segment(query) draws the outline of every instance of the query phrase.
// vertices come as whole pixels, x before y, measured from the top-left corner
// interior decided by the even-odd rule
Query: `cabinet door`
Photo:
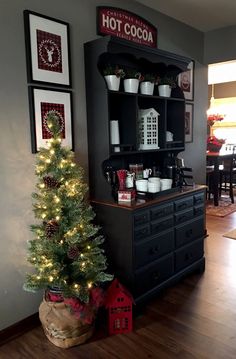
[[[204,217],[198,217],[200,218],[196,220],[192,220],[187,223],[186,224],[177,226],[175,230],[176,232],[176,237],[175,235],[176,241],[176,247],[180,247],[194,240],[195,239],[200,238],[204,236]]]
[[[149,240],[143,241],[140,242],[135,244],[134,251],[135,255],[134,253],[135,259],[134,258],[135,266],[137,268],[138,268],[146,264],[148,264],[159,258],[164,255],[173,251],[174,249],[174,231],[175,230],[171,229],[160,235],[155,236],[150,238]]]
[[[156,206],[151,208],[150,212],[150,216],[151,220],[157,220],[168,215],[172,214],[174,209],[173,203],[166,203],[168,204],[160,205]]]
[[[189,245],[185,246],[175,252],[175,270],[178,271],[190,265],[202,257],[204,252],[203,245],[203,238],[199,240],[195,241]]]
[[[171,254],[161,258],[161,259],[154,262],[150,265],[145,267],[144,266],[142,270],[135,272],[135,291],[137,295],[144,293],[149,290],[153,288],[164,281],[166,279],[170,277],[174,272],[174,255],[172,252]]]

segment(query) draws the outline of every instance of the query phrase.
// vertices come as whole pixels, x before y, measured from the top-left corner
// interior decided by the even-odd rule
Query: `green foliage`
[[[53,112],[48,114],[47,123],[52,135],[46,148],[41,148],[36,157],[36,174],[38,178],[35,191],[32,195],[33,201],[33,209],[37,223],[31,226],[31,230],[35,237],[29,243],[28,260],[35,268],[36,273],[27,275],[24,289],[32,292],[50,287],[60,287],[65,296],[78,298],[86,303],[89,299],[89,293],[92,287],[99,286],[101,282],[111,280],[112,276],[105,273],[107,267],[105,255],[101,246],[104,240],[98,233],[100,228],[92,223],[95,215],[91,207],[87,202],[85,198],[88,188],[83,179],[83,169],[75,163],[73,152],[61,145],[60,125],[57,117]]]
[[[142,73],[141,81],[148,81],[154,83],[156,82],[156,78],[155,74],[151,73],[144,73],[143,75]]]
[[[141,74],[138,70],[137,72],[137,69],[131,68],[126,68],[125,71],[125,78],[128,79],[132,78],[135,79],[141,80]]]
[[[176,80],[172,77],[164,76],[166,77],[158,78],[158,85],[168,85],[172,88],[175,88],[176,86]]]
[[[123,78],[125,76],[125,72],[123,71],[124,70],[118,67],[120,66],[116,65],[112,65],[108,64],[103,70],[103,74],[104,76],[111,75],[117,75],[115,76]]]

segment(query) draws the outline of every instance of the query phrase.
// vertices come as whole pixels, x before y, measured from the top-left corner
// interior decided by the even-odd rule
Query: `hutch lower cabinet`
[[[193,188],[188,188],[148,202],[127,206],[96,201],[91,202],[98,217],[98,223],[102,226],[106,240],[106,253],[113,272],[127,287],[131,292],[137,304],[156,294],[162,289],[174,283],[187,274],[197,270],[203,272],[205,267],[204,248],[205,224],[205,186],[197,186]]]

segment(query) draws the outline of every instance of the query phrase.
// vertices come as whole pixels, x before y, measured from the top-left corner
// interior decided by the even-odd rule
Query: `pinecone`
[[[67,252],[67,255],[69,259],[73,259],[74,260],[78,258],[79,254],[79,248],[76,246],[72,246],[71,248],[70,246]]]
[[[45,176],[44,178],[43,176],[43,181],[46,187],[49,188],[57,188],[61,185],[59,183],[54,177],[50,176]]]
[[[55,220],[52,220],[48,222],[45,227],[45,231],[47,238],[51,238],[58,230],[59,225],[58,224]]]

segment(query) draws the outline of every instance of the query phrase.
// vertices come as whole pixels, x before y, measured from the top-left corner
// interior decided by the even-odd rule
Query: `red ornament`
[[[122,286],[116,278],[111,284],[107,291],[107,295],[105,301],[105,306],[109,311],[109,334],[111,335],[115,334],[126,333],[132,331],[132,306],[134,303],[133,297],[126,289],[123,285]]]

